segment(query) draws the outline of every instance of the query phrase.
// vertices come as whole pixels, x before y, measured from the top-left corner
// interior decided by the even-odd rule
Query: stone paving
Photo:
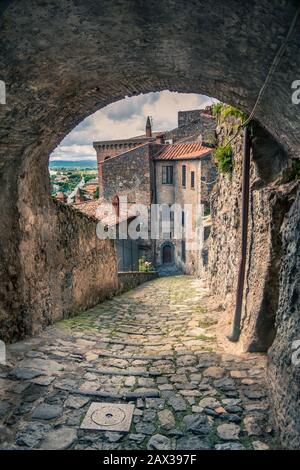
[[[208,295],[200,280],[185,276],[158,279],[97,306],[79,316],[55,324],[38,337],[9,346],[7,366],[0,366],[0,447],[7,449],[97,449],[101,450],[128,449],[172,450],[227,449],[260,449],[277,448],[270,415],[264,378],[266,357],[260,354],[228,355],[218,349],[214,335],[218,313],[208,307]],[[134,403],[134,413],[130,431],[126,433],[79,429],[91,402]]]

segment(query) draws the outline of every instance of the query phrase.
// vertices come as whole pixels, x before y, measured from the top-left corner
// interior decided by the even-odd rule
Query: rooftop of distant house
[[[201,142],[191,142],[187,143],[179,143],[164,145],[162,145],[162,149],[157,152],[154,156],[154,160],[177,160],[194,159],[198,159],[210,154],[213,150],[209,147],[203,146]]]

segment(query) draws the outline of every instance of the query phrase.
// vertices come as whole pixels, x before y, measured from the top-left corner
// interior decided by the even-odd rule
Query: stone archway
[[[177,0],[173,2],[129,2],[57,0],[15,0],[5,3],[0,20],[0,41],[3,46],[0,55],[2,79],[6,83],[7,105],[0,105],[0,182],[1,186],[0,205],[1,224],[0,235],[0,323],[4,338],[8,340],[20,338],[61,317],[98,301],[106,295],[106,289],[116,289],[116,263],[98,275],[93,256],[96,250],[103,258],[103,266],[109,263],[102,252],[113,254],[113,245],[95,240],[94,227],[88,220],[79,217],[50,198],[47,164],[49,154],[69,131],[86,116],[105,105],[125,96],[167,89],[185,92],[207,93],[250,113],[276,53],[282,43],[296,10],[297,1],[288,2],[264,0],[254,3],[215,0],[192,2]],[[277,402],[289,389],[288,400],[295,399],[297,392],[294,385],[298,372],[288,369],[292,341],[299,329],[295,313],[300,303],[296,294],[299,287],[299,252],[293,250],[294,242],[291,238],[299,221],[299,214],[293,208],[286,221],[283,253],[285,270],[282,277],[279,318],[281,322],[272,351],[273,390]],[[299,157],[300,137],[300,116],[291,100],[291,84],[298,77],[300,32],[297,28],[254,117],[283,147],[290,156]],[[71,246],[80,246],[82,232],[89,242],[89,251],[81,247],[77,256]],[[289,406],[288,411],[281,414],[287,421],[300,422]],[[88,288],[82,281],[87,269],[96,282]],[[288,441],[291,434],[288,425],[278,420]]]

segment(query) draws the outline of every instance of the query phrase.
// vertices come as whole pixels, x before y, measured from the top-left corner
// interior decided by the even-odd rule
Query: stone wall
[[[287,164],[287,160],[283,152],[270,136],[255,124],[254,129],[251,170],[248,247],[244,293],[244,304],[242,322],[242,332],[239,343],[241,349],[249,351],[266,351],[272,343],[275,335],[275,321],[279,292],[279,274],[282,252],[281,242],[279,234],[284,216],[290,205],[290,195],[293,185],[282,185],[279,180],[280,172]],[[240,257],[241,229],[242,137],[241,130],[232,143],[234,158],[234,169],[232,177],[219,175],[212,194],[211,205],[212,225],[209,255],[209,280],[212,293],[216,295],[225,312],[221,317],[222,336],[230,333],[234,311],[238,268]],[[218,140],[222,145],[234,132],[234,128],[238,123],[235,119],[231,118],[217,128]],[[265,163],[268,158],[272,163],[272,167],[266,172]]]
[[[282,229],[283,239],[283,251],[282,266],[280,278],[280,291],[278,311],[276,317],[276,327],[277,331],[275,340],[269,352],[268,382],[277,426],[280,431],[282,444],[285,448],[298,450],[300,446],[300,422],[299,403],[300,381],[300,320],[299,316],[300,308],[300,195],[299,184],[297,196],[290,210],[285,217]]]
[[[196,110],[183,111],[179,111],[178,114],[178,126],[179,128],[187,125],[195,121],[200,119],[202,111],[199,109],[194,109]]]
[[[132,149],[143,144],[145,139],[141,139],[141,141],[132,141],[124,140],[101,142],[98,143],[96,142],[93,144],[97,154],[98,179],[99,185],[100,196],[104,195],[103,194],[103,162],[108,159],[124,152],[127,152]]]
[[[214,117],[206,114],[201,110],[195,110],[195,115],[191,116],[195,119],[186,119],[181,122],[180,117],[181,112],[178,113],[178,120],[180,125],[176,128],[172,130],[165,132],[164,135],[165,140],[172,139],[174,143],[183,139],[187,142],[191,142],[197,140],[201,135],[204,144],[213,146],[215,143],[215,132],[216,122]]]
[[[47,167],[36,162],[30,173],[31,184],[27,185],[27,180],[23,178],[23,186],[17,201],[18,217],[18,227],[23,235],[15,238],[15,252],[10,265],[10,276],[15,279],[16,290],[7,277],[7,285],[14,296],[7,297],[7,303],[3,304],[3,292],[1,292],[0,327],[1,339],[8,342],[38,333],[41,329],[57,320],[77,313],[96,304],[117,291],[117,270],[114,243],[108,240],[99,240],[96,235],[96,221],[53,199],[47,193],[48,187],[43,191],[46,178]],[[24,165],[23,170],[28,175],[28,169]],[[0,290],[8,288],[3,284]]]
[[[254,125],[250,189],[250,205],[247,261],[241,336],[238,344],[230,343],[224,337],[230,332],[235,304],[235,296],[240,245],[241,220],[240,216],[242,140],[240,133],[233,143],[235,168],[231,180],[220,175],[212,196],[212,231],[209,243],[209,280],[212,291],[217,297],[223,309],[217,330],[219,334],[219,339],[228,350],[268,351],[268,378],[270,398],[274,413],[275,421],[283,447],[289,449],[300,449],[300,417],[298,408],[300,384],[300,365],[299,356],[300,324],[299,318],[300,298],[300,196],[299,181],[286,178],[282,170],[291,165],[291,161],[273,139],[259,125]],[[218,129],[218,140],[224,142],[224,135],[228,130],[226,125]]]
[[[119,294],[125,292],[134,288],[144,283],[155,279],[159,276],[157,272],[141,272],[135,271],[137,272],[120,272],[118,275],[118,279],[119,283],[118,292]]]
[[[201,158],[201,163],[200,186],[200,201],[204,206],[204,211],[210,210],[210,199],[217,177],[217,171],[216,166],[214,161],[213,152],[209,155],[205,156]]]
[[[116,195],[120,198],[120,208],[122,213],[122,198],[127,198],[128,208],[133,204],[143,204],[148,208],[152,200],[152,189],[153,168],[150,162],[150,154],[152,145],[156,148],[155,144],[145,144],[122,154],[111,158],[107,160],[102,164],[103,174],[103,199],[111,203]],[[144,256],[147,260],[153,263],[153,245],[150,239],[150,225],[149,223],[148,234],[148,240],[146,237],[137,240],[139,258]],[[139,222],[136,219],[130,223],[135,224]]]
[[[103,163],[103,195],[104,199],[111,202],[113,197],[117,195],[120,197],[127,195],[128,203],[139,203],[149,205],[151,201],[150,179],[151,177],[149,157],[149,152],[148,143],[116,157],[112,157]]]
[[[134,138],[131,140],[128,139],[112,141],[94,142],[93,145],[97,154],[97,160],[98,164],[112,157],[128,151],[134,148],[143,144],[145,139],[144,137],[139,140]]]

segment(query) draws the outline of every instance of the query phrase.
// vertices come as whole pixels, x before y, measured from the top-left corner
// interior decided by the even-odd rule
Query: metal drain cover
[[[81,429],[127,432],[129,431],[132,419],[134,409],[134,405],[128,404],[103,403],[93,402],[90,406],[84,419],[81,425]]]

